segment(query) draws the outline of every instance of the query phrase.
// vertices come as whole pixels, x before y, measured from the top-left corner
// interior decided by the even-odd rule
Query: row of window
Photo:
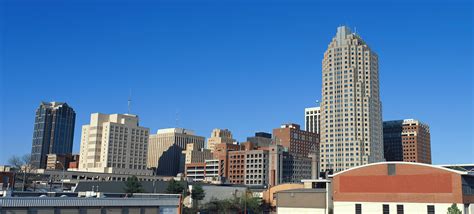
[[[433,205],[427,205],[426,213],[429,214],[435,214],[435,206]],[[363,213],[363,209],[361,204],[355,204],[355,214],[361,214]],[[383,214],[390,214],[390,206],[387,204],[382,204]],[[404,205],[396,205],[397,209],[397,214],[404,214]],[[420,213],[422,213],[421,211],[420,209]]]

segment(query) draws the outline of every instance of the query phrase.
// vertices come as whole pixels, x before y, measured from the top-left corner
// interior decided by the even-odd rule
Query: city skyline
[[[92,26],[80,25],[74,16],[65,16],[66,20],[75,21],[79,26],[66,25],[59,20],[44,17],[36,22],[50,21],[58,26],[46,26],[44,30],[25,23],[42,12],[52,12],[46,6],[30,16],[19,18],[35,6],[28,6],[22,9],[12,1],[8,5],[12,10],[6,15],[17,24],[10,25],[5,37],[6,45],[4,68],[2,72],[0,143],[2,147],[0,163],[5,164],[10,154],[22,155],[30,152],[35,108],[42,101],[66,102],[76,109],[76,126],[73,152],[78,154],[80,143],[80,126],[86,125],[91,113],[99,112],[108,114],[126,113],[129,90],[133,90],[131,113],[139,115],[141,125],[150,128],[150,134],[161,128],[180,127],[196,130],[196,134],[207,137],[213,128],[228,128],[234,135],[237,141],[241,141],[259,131],[269,132],[283,123],[292,122],[304,126],[304,108],[313,107],[316,100],[321,100],[321,61],[325,48],[344,18],[333,20],[324,25],[317,17],[330,14],[312,5],[318,11],[313,15],[301,5],[285,9],[282,4],[265,12],[279,19],[272,21],[257,14],[263,9],[250,9],[244,4],[240,4],[241,9],[248,9],[249,16],[267,26],[268,30],[256,29],[259,25],[255,24],[244,27],[242,21],[223,26],[223,31],[213,39],[199,34],[220,33],[187,19],[196,17],[202,21],[211,21],[208,16],[172,4],[168,7],[191,12],[174,24],[185,24],[184,28],[173,27],[161,40],[153,40],[131,24],[142,22],[147,14],[155,19],[140,26],[152,35],[160,36],[163,29],[162,17],[155,17],[153,11],[146,10],[143,16],[130,13],[123,15],[133,19],[125,21],[131,32],[121,32],[121,24],[103,17],[99,20],[113,24],[109,30],[120,33],[117,37],[100,31],[101,24],[92,24],[92,18],[84,21]],[[457,75],[472,76],[469,64],[473,52],[453,41],[467,41],[473,34],[461,26],[472,21],[459,4],[445,8],[450,12],[447,16],[459,21],[467,17],[468,21],[456,25],[442,22],[435,29],[435,20],[419,19],[415,24],[405,23],[407,27],[399,26],[382,28],[375,24],[360,24],[364,20],[355,20],[353,25],[380,58],[381,93],[383,121],[407,118],[418,118],[431,126],[433,164],[473,162],[472,113],[472,78],[451,77]],[[53,80],[51,90],[35,89],[37,79],[45,77],[37,74],[42,72]],[[73,11],[83,16],[91,10],[87,7],[76,10],[70,8],[72,3],[65,3],[65,12],[54,11],[52,18]],[[72,35],[79,32],[76,26],[96,32],[100,39],[92,39],[88,33],[82,33],[84,40]],[[56,84],[63,79],[55,76],[64,72],[69,73],[75,82],[68,84]],[[215,3],[224,10],[210,14],[223,16],[227,21],[234,18],[220,14],[229,9],[228,5]],[[448,102],[456,103],[456,111],[444,115],[439,111],[453,105]],[[420,12],[426,15],[434,12],[429,9],[440,9],[443,5],[435,4]],[[98,47],[93,53],[78,45],[91,43]],[[447,37],[453,40],[451,46],[435,43]],[[200,35],[195,39],[190,39],[181,28]],[[289,12],[295,16],[285,22],[281,11]],[[125,10],[124,5],[113,7],[112,17],[118,17],[114,12]],[[33,45],[32,53],[20,54],[28,48],[28,44]],[[458,123],[455,128],[447,123],[448,119],[454,120]],[[422,36],[434,29],[438,30],[427,38]],[[418,36],[415,42],[404,33]],[[60,34],[49,39],[45,36],[56,32]],[[439,32],[439,28],[448,29],[454,33]],[[214,60],[221,51],[231,51]],[[29,60],[30,66],[20,64],[21,60]],[[414,26],[420,23],[427,23],[422,29]],[[284,32],[285,27],[292,28],[295,32]],[[212,6],[197,5],[210,11]],[[212,29],[222,23],[211,22]],[[199,44],[211,45],[209,51]],[[383,16],[380,22],[393,20]],[[120,53],[107,58],[114,50]],[[38,38],[26,34],[37,32]],[[385,39],[389,32],[397,35]],[[460,53],[452,57],[446,55],[453,52]],[[407,14],[415,15],[414,10],[407,10]],[[116,81],[124,80],[124,84],[115,85]],[[99,36],[110,36],[111,42]],[[95,80],[93,74],[97,72],[100,77]],[[238,36],[251,42],[241,42]],[[413,47],[408,55],[406,47]],[[32,29],[19,29],[26,25]],[[171,45],[166,45],[163,41],[171,41]],[[68,51],[64,47],[70,47],[74,53]],[[437,73],[448,70],[443,76]],[[182,36],[173,41],[172,36]],[[148,48],[144,45],[150,45],[158,49]],[[249,36],[243,32],[255,32]],[[94,44],[100,40],[105,44]],[[270,32],[282,33],[277,36]],[[12,38],[19,33],[20,38]],[[179,65],[188,62],[189,66]],[[59,26],[66,27],[59,31]],[[160,52],[161,47],[167,51]],[[179,43],[178,48],[172,46]]]

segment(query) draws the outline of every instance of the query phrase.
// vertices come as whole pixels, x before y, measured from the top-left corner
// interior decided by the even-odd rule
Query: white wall
[[[277,209],[277,213],[280,214],[325,214],[325,209],[317,208],[303,208],[285,207],[278,207]]]
[[[441,214],[447,213],[448,208],[453,204],[451,203],[400,203],[386,202],[388,203],[380,202],[334,202],[334,214],[355,214],[355,204],[362,204],[362,214],[381,214],[383,211],[383,204],[388,204],[390,208],[390,213],[397,213],[397,205],[404,205],[404,214],[427,214],[427,205],[435,205],[435,213],[443,213]],[[462,211],[464,211],[464,204],[458,204],[458,208]],[[468,214],[474,214],[473,212]]]

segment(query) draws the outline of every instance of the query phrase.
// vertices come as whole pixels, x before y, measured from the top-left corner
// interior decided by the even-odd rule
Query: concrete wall
[[[306,208],[320,208],[325,209],[326,207],[326,193],[324,192],[318,193],[320,192],[297,192],[297,190],[294,190],[294,192],[278,192],[277,195],[277,206],[280,207]]]
[[[277,212],[279,214],[325,214],[325,209],[315,208],[296,208],[290,207],[292,208],[284,207],[278,207]]]

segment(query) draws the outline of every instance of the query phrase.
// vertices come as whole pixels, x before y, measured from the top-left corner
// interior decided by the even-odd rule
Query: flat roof
[[[279,191],[275,193],[325,193],[328,191],[325,189],[313,189],[305,188],[302,188],[298,189],[294,189]]]

